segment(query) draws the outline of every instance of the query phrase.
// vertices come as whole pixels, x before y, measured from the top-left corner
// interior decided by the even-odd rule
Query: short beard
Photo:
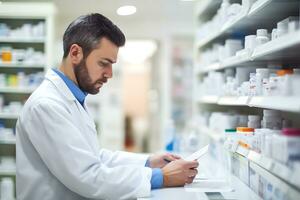
[[[92,81],[88,73],[88,71],[86,65],[86,59],[82,59],[80,63],[79,64],[74,66],[74,71],[76,79],[77,79],[78,85],[81,90],[90,94],[96,94],[100,91],[94,87],[95,83],[92,83]]]

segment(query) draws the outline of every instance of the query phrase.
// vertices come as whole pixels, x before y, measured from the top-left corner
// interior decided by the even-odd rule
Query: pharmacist
[[[185,161],[174,155],[169,154],[155,155],[148,157],[132,153],[120,152],[114,152],[102,149],[98,146],[96,129],[93,120],[88,111],[85,101],[86,94],[97,94],[102,86],[112,75],[112,64],[116,62],[119,47],[123,46],[125,42],[125,37],[119,28],[108,19],[100,14],[90,14],[78,18],[69,25],[63,36],[63,43],[64,53],[62,62],[58,69],[50,69],[47,73],[43,82],[27,101],[17,123],[17,144],[16,148],[17,170],[17,199],[28,200],[66,200],[89,199],[124,199],[150,196],[151,189],[174,186],[181,186],[187,183],[191,183],[197,173],[197,161]],[[167,164],[166,159],[173,161]]]

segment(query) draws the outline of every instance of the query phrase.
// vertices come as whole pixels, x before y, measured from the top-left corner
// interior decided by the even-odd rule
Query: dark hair
[[[101,38],[105,37],[115,44],[115,45],[119,47],[125,45],[125,36],[119,28],[114,24],[109,19],[102,15],[97,13],[91,13],[93,14],[84,15],[79,17],[70,24],[66,30],[63,37],[63,47],[64,53],[63,58],[66,58],[68,55],[72,44],[78,44],[83,50],[83,54],[86,58],[92,50],[96,48]]]

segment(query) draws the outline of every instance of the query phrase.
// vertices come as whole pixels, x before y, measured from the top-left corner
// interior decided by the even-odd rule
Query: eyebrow
[[[101,59],[109,62],[112,64],[116,63],[116,61],[114,61],[108,58],[103,58]]]

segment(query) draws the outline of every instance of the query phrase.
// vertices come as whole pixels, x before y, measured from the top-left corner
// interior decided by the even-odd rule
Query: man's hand
[[[163,186],[166,187],[182,186],[186,183],[192,183],[194,179],[198,172],[196,168],[198,167],[198,162],[196,161],[187,161],[180,159],[181,160],[176,160],[172,162],[171,162],[164,167],[162,168],[163,176]]]
[[[152,168],[161,168],[163,167],[170,162],[173,161],[180,159],[180,157],[176,155],[168,153],[165,154],[155,155],[149,157],[149,167]]]

